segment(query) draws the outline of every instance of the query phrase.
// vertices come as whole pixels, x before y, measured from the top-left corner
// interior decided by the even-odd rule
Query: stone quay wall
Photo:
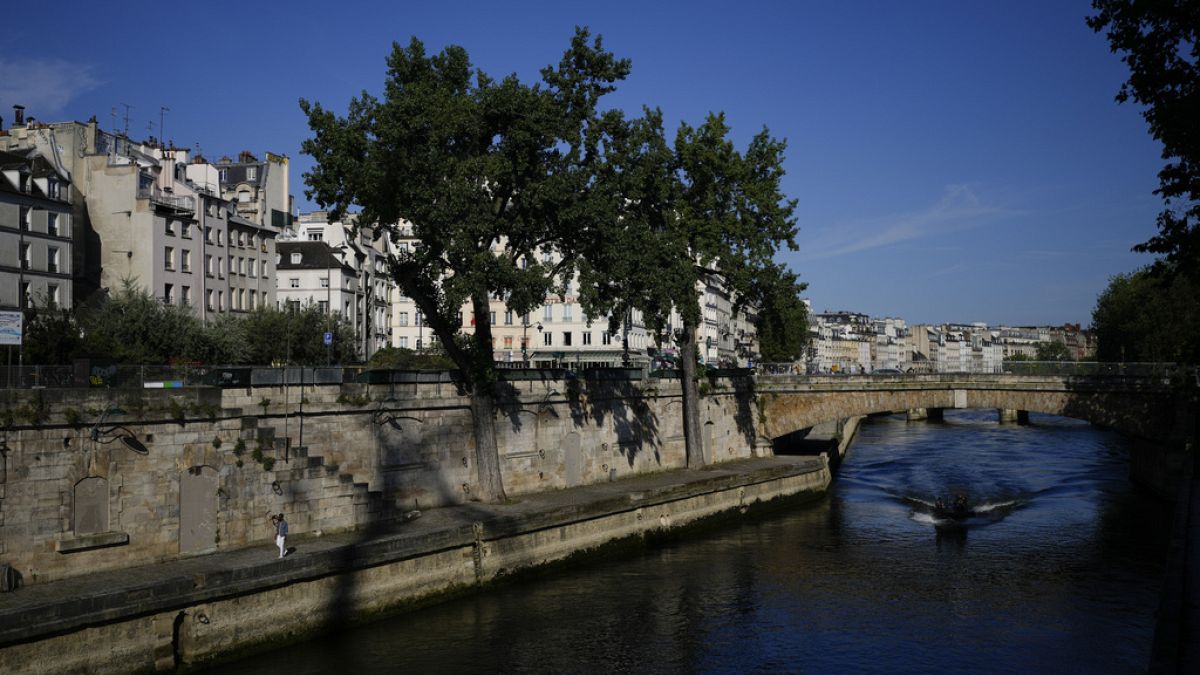
[[[0,395],[0,565],[9,565],[23,585],[268,542],[274,537],[268,514],[286,513],[292,534],[344,531],[403,516],[405,512],[471,501],[474,479],[474,443],[468,400],[451,381],[386,384],[346,384],[126,390],[72,389],[11,390]],[[594,380],[579,378],[504,382],[496,426],[504,483],[511,497],[686,466],[678,381]],[[717,380],[701,406],[705,453],[711,463],[770,454],[769,443],[758,439],[753,395],[735,380]]]

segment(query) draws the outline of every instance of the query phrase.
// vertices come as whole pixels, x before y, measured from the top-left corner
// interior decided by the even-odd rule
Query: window
[[[496,323],[496,312],[493,311],[489,313],[489,321],[490,325],[495,325]]]
[[[548,323],[552,321],[552,305],[546,304],[544,307],[544,316],[543,320]]]
[[[423,314],[419,311],[415,313],[415,325],[419,327],[423,325]]]
[[[236,301],[237,305],[237,309],[242,310],[246,308],[245,289],[239,289],[237,293],[237,297]]]
[[[219,247],[223,245],[223,232],[219,228],[216,232],[216,243]]]
[[[58,219],[58,213],[48,212],[47,215],[47,233],[51,236],[59,236]]]
[[[238,201],[241,203],[247,203],[251,201],[251,195],[249,191],[240,191],[237,195]]]
[[[247,263],[248,271],[248,275],[252,278],[256,278],[256,261],[253,259],[248,259]]]
[[[187,305],[191,305],[192,300],[191,295],[191,287],[187,286],[181,286],[181,296],[182,304]]]
[[[573,320],[572,317],[573,312],[572,311],[573,305],[569,303],[563,306],[563,322],[570,322]]]
[[[302,254],[299,252],[293,252],[290,257],[291,264],[296,265],[301,263],[302,258]]]
[[[563,346],[572,346],[572,333],[568,331],[563,333]]]
[[[611,345],[612,336],[609,332],[602,333],[602,345]]]
[[[217,293],[217,307],[218,311],[224,311],[225,307],[224,292],[219,290]]]
[[[26,270],[30,269],[31,257],[30,248],[30,244],[23,242],[20,245],[20,264],[22,269]]]
[[[256,306],[257,294],[255,290],[249,290],[249,303],[248,310],[254,310]]]
[[[175,270],[174,255],[174,248],[169,246],[164,248],[164,266],[166,270]]]
[[[546,330],[543,334],[543,342],[544,346],[553,346],[552,332]]]
[[[22,206],[20,209],[20,229],[26,231],[30,229],[32,221],[32,210],[28,207]]]
[[[170,220],[166,220],[164,223],[164,229],[166,234],[170,236],[174,236],[175,232],[174,223]]]
[[[319,230],[309,230],[307,234],[307,239],[310,241],[323,241],[323,233]]]
[[[47,288],[48,290],[47,294],[49,300],[53,305],[58,306],[61,304],[61,300],[59,286],[58,284],[48,284]]]
[[[59,199],[59,186],[58,182],[54,177],[49,177],[47,183],[47,196],[52,199]]]
[[[510,336],[505,336],[503,341],[505,349],[511,349],[513,345],[513,338]]]
[[[289,288],[299,288],[299,278],[289,278]]]
[[[205,257],[205,272],[207,277],[212,277],[214,272],[213,259],[212,255],[206,254]]]
[[[251,181],[257,180],[257,167],[251,166],[246,168],[246,180]]]
[[[408,312],[400,312],[398,315],[398,325],[404,327],[408,326],[409,318]]]
[[[225,261],[223,257],[218,257],[216,262],[217,264],[217,272],[218,278],[224,278],[225,269],[224,265]]]
[[[463,325],[464,318],[462,310],[457,313],[457,320],[459,325]]]
[[[222,183],[227,181],[227,169],[223,168],[219,170],[219,179]]]
[[[213,311],[213,291],[210,289],[206,291],[206,307],[208,311]]]
[[[582,332],[582,343],[585,347],[592,344],[592,332]]]
[[[404,336],[399,337],[399,342],[398,346],[401,348],[408,348],[408,337]]]
[[[523,336],[520,343],[522,351],[526,351],[528,349],[529,343],[528,337]]]
[[[163,303],[169,305],[174,303],[173,285],[169,283],[164,284],[164,290],[162,299]]]
[[[326,300],[322,300],[318,302],[319,310],[322,314],[328,314],[329,310],[329,304]]]
[[[30,282],[21,282],[21,298],[23,298],[25,307],[32,304],[32,298],[30,286]]]
[[[47,250],[47,271],[53,273],[59,272],[59,248],[51,246]]]
[[[181,224],[181,236],[184,238],[191,238],[191,233],[192,227],[190,223],[185,222]]]
[[[185,249],[181,251],[181,266],[183,272],[191,272],[190,251]]]
[[[505,312],[504,325],[513,325],[513,313],[510,309]]]
[[[330,280],[328,276],[320,278],[320,288],[329,288],[330,284]]]

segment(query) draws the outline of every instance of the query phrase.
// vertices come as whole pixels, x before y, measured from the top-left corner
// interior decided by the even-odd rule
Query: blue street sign
[[[333,341],[333,332],[324,332],[324,344],[327,346],[331,345]]]

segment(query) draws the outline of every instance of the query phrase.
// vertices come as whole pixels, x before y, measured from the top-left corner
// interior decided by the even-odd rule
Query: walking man
[[[271,521],[275,529],[276,535],[275,540],[280,552],[279,557],[281,560],[287,554],[286,541],[288,533],[288,526],[283,513],[271,516]]]

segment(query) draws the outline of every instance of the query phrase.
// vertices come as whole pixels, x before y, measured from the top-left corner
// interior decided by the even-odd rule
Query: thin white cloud
[[[978,227],[998,217],[1014,215],[1020,212],[1008,208],[984,204],[969,185],[948,185],[939,201],[926,208],[918,211],[846,223],[829,227],[825,233],[806,245],[802,243],[801,259],[819,259],[839,256]]]
[[[17,60],[0,56],[0,112],[7,116],[13,105],[24,105],[27,113],[43,119],[60,113],[71,99],[98,86],[101,82],[93,75],[92,66],[73,63],[59,59],[39,59]]]

